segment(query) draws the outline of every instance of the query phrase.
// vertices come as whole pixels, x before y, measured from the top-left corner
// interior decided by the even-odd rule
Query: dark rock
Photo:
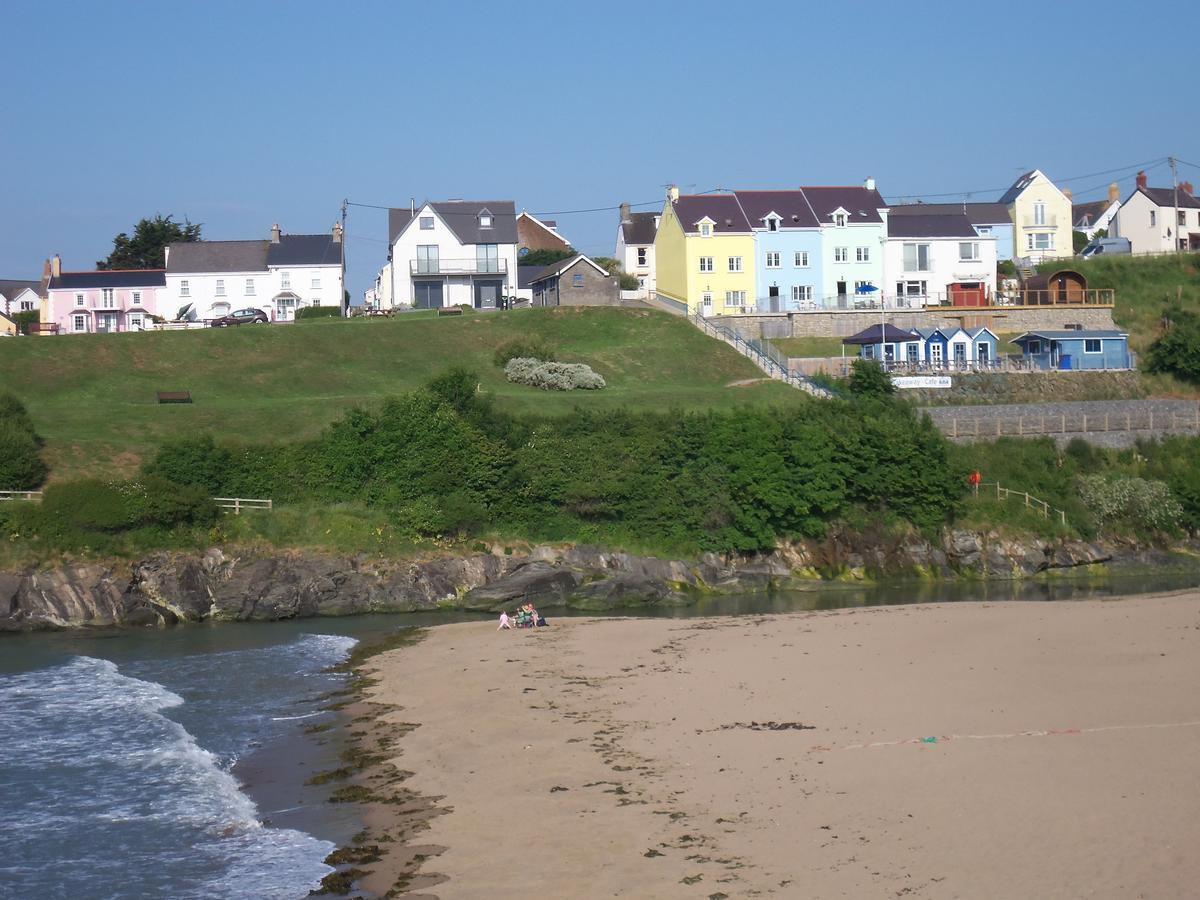
[[[574,590],[569,599],[569,607],[581,609],[601,610],[671,603],[688,602],[686,596],[671,589],[664,581],[633,574],[618,573],[583,585]]]
[[[584,575],[576,570],[541,561],[535,561],[522,566],[493,582],[470,590],[462,598],[460,605],[465,609],[496,611],[525,603],[531,603],[540,608],[566,607],[573,592],[584,582]]]

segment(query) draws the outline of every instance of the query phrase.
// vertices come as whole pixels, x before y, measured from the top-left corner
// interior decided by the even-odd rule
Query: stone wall
[[[748,337],[758,338],[817,337],[847,337],[885,320],[888,324],[904,329],[961,325],[967,328],[985,326],[997,333],[1021,332],[1038,329],[1062,329],[1069,325],[1081,325],[1084,330],[1115,328],[1111,307],[1046,306],[1042,307],[1017,307],[981,310],[962,308],[931,309],[920,311],[887,310],[881,317],[881,311],[817,311],[720,317],[709,317],[719,324],[739,330]]]

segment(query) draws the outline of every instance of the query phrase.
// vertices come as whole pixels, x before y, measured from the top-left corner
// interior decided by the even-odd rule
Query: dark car
[[[269,318],[263,310],[256,308],[247,308],[234,311],[226,315],[213,320],[211,324],[215,327],[227,327],[232,325],[251,324],[269,324]]]

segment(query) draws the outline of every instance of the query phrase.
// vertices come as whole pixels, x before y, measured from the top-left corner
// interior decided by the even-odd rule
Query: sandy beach
[[[1194,894],[1200,878],[1200,591],[1105,601],[924,605],[713,619],[569,619],[535,631],[497,632],[494,622],[434,627],[419,644],[371,658],[372,700],[397,706],[383,720],[417,724],[391,750],[396,768],[414,773],[404,785],[443,809],[419,836],[420,844],[445,850],[423,862],[422,874],[442,876],[421,896],[458,897],[1006,897],[1177,897]],[[392,888],[386,856],[364,885],[381,895]]]

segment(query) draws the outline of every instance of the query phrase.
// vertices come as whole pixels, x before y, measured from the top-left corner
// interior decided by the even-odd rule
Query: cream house
[[[1045,260],[1072,256],[1074,252],[1072,234],[1073,215],[1071,199],[1039,170],[1035,169],[1023,174],[998,200],[1008,208],[1013,225],[1014,239],[1014,256],[1021,265],[1035,265]]]
[[[1194,196],[1190,182],[1181,182],[1177,190],[1173,187],[1156,188],[1148,186],[1146,172],[1138,172],[1135,190],[1121,205],[1110,226],[1109,236],[1129,239],[1132,254],[1142,254],[1200,250],[1200,201]]]

